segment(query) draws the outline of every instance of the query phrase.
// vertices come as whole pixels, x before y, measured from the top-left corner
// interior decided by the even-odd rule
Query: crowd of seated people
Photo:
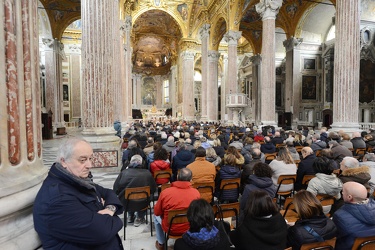
[[[123,170],[128,169],[132,156],[138,154],[142,160],[138,168],[148,169],[152,173],[157,170],[172,169],[173,174],[170,179],[158,180],[156,184],[178,181],[178,172],[187,167],[191,172],[191,186],[195,183],[215,183],[214,192],[215,199],[210,203],[203,194],[199,195],[211,206],[218,203],[240,203],[239,216],[240,222],[234,231],[217,233],[228,233],[232,244],[238,249],[282,249],[289,247],[299,249],[302,244],[336,237],[338,241],[347,241],[346,237],[352,238],[375,235],[375,233],[360,234],[361,231],[343,232],[342,225],[334,224],[336,212],[339,216],[354,201],[343,195],[343,187],[347,183],[357,183],[366,190],[366,196],[361,201],[371,213],[375,213],[373,197],[375,173],[375,157],[373,153],[374,139],[371,133],[353,133],[352,138],[348,133],[338,132],[328,132],[324,127],[319,131],[279,131],[272,128],[259,129],[255,126],[243,127],[222,127],[215,124],[193,124],[140,124],[131,126],[124,136],[129,141],[123,153]],[[197,207],[204,209],[208,204],[192,203],[189,222],[195,224],[179,242],[179,249],[200,249],[186,241],[192,237],[199,236],[202,230],[207,232],[215,229],[210,212],[204,214],[209,222],[202,224],[192,217]],[[282,191],[291,185],[295,187],[291,195],[298,217],[294,225],[287,225],[280,210],[285,208],[283,203],[287,197],[278,197],[277,202],[274,201],[276,190]],[[239,197],[233,190],[221,193],[220,184],[223,180],[240,178]],[[280,175],[296,175],[295,183],[279,187],[278,179]],[[317,195],[327,195],[335,199],[334,205],[328,208],[320,204]],[[136,134],[142,133],[146,135],[146,142],[143,146],[138,142]],[[320,238],[308,232],[305,225],[314,230]],[[348,185],[348,194],[351,188],[356,192],[359,188],[354,185]],[[375,226],[375,220],[367,219],[366,224]],[[267,161],[270,152],[276,155],[273,160]],[[313,176],[308,182],[302,183],[305,176]],[[363,147],[367,153],[363,154],[355,153]],[[160,240],[156,246],[160,248],[165,242]],[[134,213],[132,213],[128,222],[134,221]],[[328,220],[326,214],[333,216],[334,220]],[[142,213],[140,223],[144,223]],[[116,193],[121,194],[117,187]],[[248,248],[247,243],[253,247]],[[269,236],[263,238],[263,234]]]

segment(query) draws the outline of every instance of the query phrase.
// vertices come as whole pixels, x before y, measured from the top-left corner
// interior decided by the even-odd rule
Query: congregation
[[[123,140],[122,170],[127,172],[135,155],[141,155],[139,169],[148,169],[153,177],[159,171],[171,171],[171,178],[156,178],[148,183],[134,183],[121,188],[149,185],[169,186],[155,198],[154,220],[157,237],[155,245],[156,249],[164,249],[166,242],[164,235],[169,230],[168,211],[175,209],[190,209],[190,204],[195,207],[200,204],[204,211],[204,203],[196,203],[191,202],[200,197],[213,206],[223,204],[234,204],[239,201],[238,224],[231,225],[231,230],[220,230],[211,222],[200,222],[200,227],[188,230],[188,223],[178,232],[183,234],[182,241],[175,245],[175,249],[227,249],[231,245],[237,249],[300,249],[302,244],[336,239],[336,249],[351,249],[356,237],[375,236],[375,202],[373,198],[375,173],[375,157],[373,151],[375,144],[375,130],[352,133],[352,137],[343,132],[329,132],[324,127],[320,131],[308,130],[278,130],[271,126],[260,128],[250,125],[246,127],[222,127],[216,124],[206,123],[187,123],[164,124],[151,122],[144,124],[140,122],[127,127]],[[286,202],[291,198],[296,212],[295,216],[285,216]],[[212,194],[205,192],[198,194],[190,189],[204,184],[212,187]],[[137,213],[141,216],[134,221],[131,212],[127,220],[135,226],[146,222],[143,213]],[[224,189],[223,184],[225,180],[238,181],[238,188]],[[331,198],[335,201],[329,205],[324,205],[319,198],[319,194]],[[293,182],[288,184],[279,183],[282,176],[292,176]],[[205,215],[198,217],[203,220],[213,220],[214,215]],[[229,236],[229,245],[224,239],[215,235],[220,233]],[[191,174],[190,177],[179,178],[179,173]],[[192,223],[198,223],[196,217]],[[206,248],[201,247],[207,244]]]

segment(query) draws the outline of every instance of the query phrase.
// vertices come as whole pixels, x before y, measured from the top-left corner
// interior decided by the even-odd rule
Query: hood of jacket
[[[252,184],[259,188],[266,188],[272,186],[273,184],[272,178],[266,177],[259,177],[255,175],[250,175],[248,178],[250,182],[250,184]]]
[[[326,192],[326,194],[333,195],[331,196],[336,196],[342,189],[342,181],[334,174],[329,175],[321,173],[317,173],[316,176],[317,180],[318,179],[325,184],[323,184],[321,185]]]
[[[240,171],[240,169],[238,167],[229,165],[223,165],[220,169],[220,171],[222,171],[230,175],[237,176]],[[236,178],[238,177],[233,177]]]
[[[166,161],[162,160],[155,160],[151,163],[153,166],[157,166],[157,168],[161,170],[165,170],[170,168],[170,163]]]
[[[346,176],[354,176],[359,174],[368,173],[369,173],[369,167],[364,165],[362,166],[360,166],[356,168],[352,168],[346,169],[342,171],[341,175]]]

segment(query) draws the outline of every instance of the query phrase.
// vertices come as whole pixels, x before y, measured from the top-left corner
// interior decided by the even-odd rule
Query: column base
[[[200,121],[205,122],[209,121],[208,120],[208,116],[206,115],[202,116],[201,115]]]
[[[359,132],[361,131],[360,126],[358,123],[353,123],[335,122],[333,123],[332,123],[330,131],[335,131],[337,132],[341,130],[345,132],[346,133],[350,134],[354,132]]]
[[[106,127],[102,128],[84,128],[82,132],[82,134],[83,138],[89,142],[93,148],[94,149],[118,149],[121,144],[121,138],[115,135],[116,131],[111,127]]]
[[[260,126],[274,126],[275,128],[278,127],[277,123],[274,121],[261,121],[261,123],[262,125]]]

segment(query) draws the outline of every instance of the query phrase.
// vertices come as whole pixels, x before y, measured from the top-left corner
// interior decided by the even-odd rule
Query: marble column
[[[334,60],[333,115],[333,123],[331,126],[333,130],[343,130],[347,132],[351,132],[359,130],[358,114],[359,106],[359,83],[360,61],[360,12],[359,7],[360,1],[346,0],[342,0],[336,2],[336,34],[335,43]]]
[[[124,75],[122,85],[123,83],[124,89],[123,95],[124,103],[123,101],[124,117],[125,121],[129,122],[132,121],[132,106],[133,94],[132,85],[133,87],[132,78],[132,66],[131,59],[132,55],[131,38],[132,18],[129,14],[125,18],[125,23],[123,31],[124,31],[124,53],[122,65],[124,65]]]
[[[253,109],[253,118],[255,119],[254,124],[259,125],[261,120],[261,99],[262,97],[260,92],[261,90],[260,82],[261,68],[261,59],[262,61],[261,55],[258,54],[251,57],[252,67],[252,84],[253,82],[252,90],[252,94],[250,98],[251,98]]]
[[[241,31],[237,31],[229,30],[224,36],[225,41],[228,43],[228,68],[226,82],[226,89],[225,94],[226,92],[225,100],[227,97],[227,95],[232,93],[234,94],[238,92],[237,74],[238,70],[237,63],[237,49],[238,41],[241,37],[242,32]],[[233,123],[233,117],[232,110],[226,108],[226,112],[228,115],[228,122],[229,124]]]
[[[220,103],[221,101],[221,122],[223,123],[227,123],[227,117],[226,98],[226,90],[228,69],[228,56],[229,55],[225,54],[223,56],[223,71],[221,77],[221,98]]]
[[[36,249],[41,243],[34,229],[32,213],[34,199],[46,175],[48,169],[44,167],[42,160],[41,111],[39,73],[38,17],[37,12],[38,1],[22,0],[0,1],[0,14],[2,18],[0,22],[0,51],[2,58],[0,65],[0,181],[0,248],[13,250]]]
[[[275,83],[276,79],[275,70],[275,20],[280,8],[282,4],[282,0],[261,0],[256,6],[256,10],[262,17],[262,51],[261,53],[262,57],[261,78],[261,121],[263,125],[271,125],[276,126],[277,124],[275,114]]]
[[[118,36],[118,27],[113,25],[114,20],[118,20],[118,0],[81,0],[82,26],[82,88],[83,92],[82,101],[82,109],[86,111],[82,113],[83,130],[82,135],[90,142],[94,148],[106,148],[105,143],[110,148],[118,146],[119,138],[115,135],[115,131],[113,127],[114,115],[115,66],[117,55],[114,54],[116,45],[115,41]]]
[[[208,121],[212,122],[216,122],[218,119],[218,62],[220,55],[220,53],[216,51],[209,51],[208,54],[208,69],[209,75],[208,73],[207,96],[207,107]]]
[[[142,103],[141,89],[142,87],[142,75],[138,74],[133,74],[133,78],[134,86],[133,96],[135,97],[133,103],[137,108],[140,107],[141,107]],[[153,103],[152,104],[153,106]]]
[[[295,125],[298,119],[298,115],[299,105],[302,101],[301,97],[300,78],[301,80],[300,67],[300,52],[297,47],[302,43],[302,39],[300,38],[291,37],[283,42],[283,44],[286,50],[286,58],[285,69],[286,73],[285,78],[285,90],[284,95],[285,93],[284,101],[285,99],[285,112],[291,112],[293,115],[292,120]]]
[[[121,55],[123,53],[122,42],[120,38],[122,38],[122,33],[121,29],[122,24],[121,20],[119,20],[115,18],[114,20],[113,18],[113,25],[116,32],[117,29],[117,35],[114,36],[114,40],[113,42],[115,43],[114,50],[114,55],[120,55],[120,56],[115,56],[114,61],[114,121],[120,121],[121,123],[122,113],[122,99],[124,98],[122,95],[121,72],[123,70],[121,67]]]
[[[162,108],[163,100],[163,83],[162,78],[159,74],[158,76],[154,76],[153,78],[155,81],[155,100],[155,104],[157,108]]]
[[[173,65],[171,68],[170,86],[169,95],[170,102],[172,109],[172,117],[177,117],[177,97],[176,99],[177,93],[177,69],[178,71],[177,65]]]
[[[42,40],[45,46],[45,68],[46,90],[46,111],[52,110],[53,114],[52,120],[54,129],[58,128],[65,127],[64,117],[63,102],[63,96],[62,65],[62,61],[65,56],[64,50],[64,46],[59,40],[50,38],[43,38]]]
[[[190,121],[196,120],[195,119],[194,94],[193,88],[194,86],[194,62],[195,52],[188,50],[181,52],[180,56],[182,64],[181,66],[182,80],[182,115],[185,120]]]
[[[210,94],[211,89],[209,89],[208,80],[209,76],[208,55],[208,49],[210,30],[210,25],[208,24],[204,24],[201,29],[200,32],[201,44],[202,42],[201,49],[201,67],[202,71],[201,92],[201,120],[203,121],[207,121],[208,117],[208,105],[210,105],[210,103],[208,103],[208,99]]]

